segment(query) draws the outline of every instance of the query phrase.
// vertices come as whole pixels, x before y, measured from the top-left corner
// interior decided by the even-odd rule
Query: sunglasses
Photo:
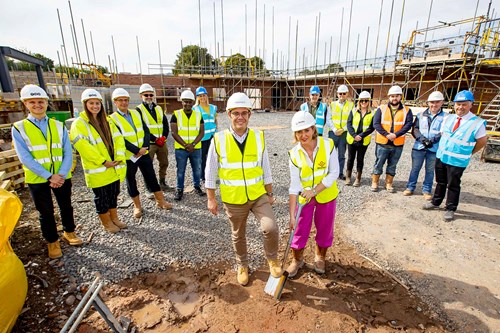
[[[338,95],[346,95],[348,93],[338,93]]]
[[[154,97],[154,94],[143,94],[144,97]]]
[[[367,103],[370,101],[368,100],[360,100],[360,103]]]

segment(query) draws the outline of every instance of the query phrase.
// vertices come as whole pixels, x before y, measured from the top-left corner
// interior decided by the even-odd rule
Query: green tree
[[[201,48],[196,45],[189,45],[182,48],[181,52],[177,55],[177,59],[175,60],[173,73],[176,75],[185,73],[188,74],[205,74],[210,73],[212,68],[216,64],[212,55],[207,52],[209,51],[205,48]]]
[[[240,75],[248,72],[248,65],[247,60],[244,55],[240,54],[241,53],[236,53],[227,58],[223,63],[224,68],[226,73],[233,74],[240,74]]]
[[[15,70],[26,71],[34,71],[35,69],[35,65],[27,62],[15,60],[8,58],[7,62],[9,69]],[[25,50],[20,50],[20,51],[28,54],[45,62],[43,69],[48,71],[52,70],[53,67],[54,69],[54,61],[51,59],[39,53],[33,53],[29,51]]]

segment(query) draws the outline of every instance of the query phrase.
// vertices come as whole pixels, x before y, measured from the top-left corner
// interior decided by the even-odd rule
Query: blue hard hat
[[[321,92],[319,87],[317,86],[311,86],[310,90],[310,94],[320,94]]]
[[[204,94],[208,95],[207,90],[202,86],[201,86],[197,88],[196,91],[196,96],[201,95],[199,94]]]
[[[469,101],[474,102],[474,98],[473,93],[468,90],[464,90],[457,93],[454,99],[454,102],[462,102]]]

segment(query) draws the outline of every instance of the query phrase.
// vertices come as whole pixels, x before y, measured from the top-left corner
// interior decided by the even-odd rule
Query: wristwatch
[[[313,188],[312,191],[313,191],[313,195],[316,196],[317,194],[315,188]]]

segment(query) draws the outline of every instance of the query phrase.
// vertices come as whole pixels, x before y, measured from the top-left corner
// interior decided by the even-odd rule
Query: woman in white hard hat
[[[371,107],[371,94],[367,91],[362,91],[360,94],[356,110],[350,113],[347,122],[347,127],[348,131],[347,135],[348,151],[348,157],[346,169],[346,180],[345,185],[351,185],[351,177],[355,159],[357,160],[356,167],[356,178],[353,186],[358,187],[361,183],[361,178],[364,165],[364,159],[366,151],[371,140],[371,134],[374,130],[373,125],[373,113]]]
[[[290,160],[289,164],[291,181],[289,192],[289,202],[290,224],[291,229],[295,224],[295,217],[297,197],[301,204],[305,203],[298,221],[291,245],[293,257],[292,263],[287,269],[290,277],[294,277],[304,263],[303,252],[310,234],[313,218],[317,232],[315,237],[316,245],[314,269],[319,274],[325,273],[325,260],[327,249],[332,246],[334,235],[334,221],[336,209],[336,199],[338,194],[337,181],[339,174],[339,165],[337,151],[334,146],[333,140],[325,137],[318,137],[318,132],[315,126],[316,122],[313,116],[306,112],[297,112],[292,119],[292,129],[297,145],[289,151]]]
[[[85,89],[82,94],[81,99],[84,111],[80,113],[78,118],[72,123],[70,134],[73,145],[80,155],[86,183],[89,188],[94,192],[94,201],[99,218],[105,230],[111,233],[115,233],[122,229],[128,226],[119,220],[117,212],[117,198],[120,192],[120,182],[125,179],[126,171],[125,144],[123,136],[107,116],[102,103],[102,97],[99,92],[93,89]]]

